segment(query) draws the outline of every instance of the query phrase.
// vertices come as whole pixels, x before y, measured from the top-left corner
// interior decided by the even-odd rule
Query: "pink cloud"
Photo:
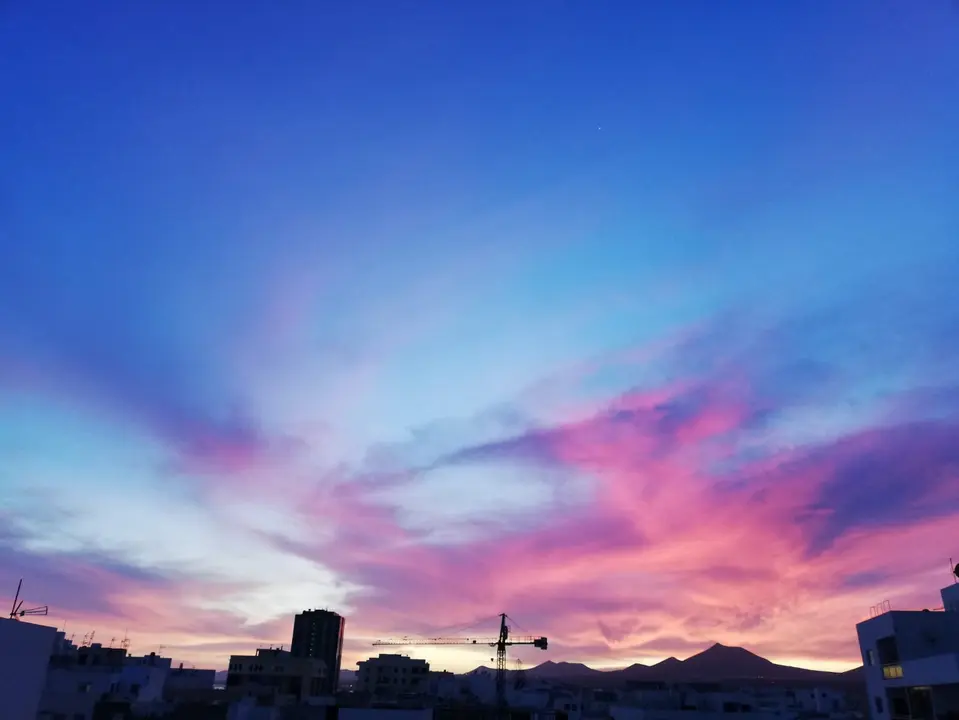
[[[551,424],[526,430],[513,426],[511,436],[454,450],[444,447],[437,460],[380,473],[336,470],[315,488],[297,488],[298,519],[315,531],[311,539],[272,538],[278,550],[309,557],[361,589],[349,598],[349,664],[370,654],[369,638],[410,633],[430,634],[505,610],[531,630],[551,637],[551,658],[619,664],[690,653],[713,642],[744,645],[774,658],[799,658],[811,665],[828,661],[858,662],[854,626],[877,601],[889,598],[897,608],[935,605],[937,556],[929,554],[950,541],[959,515],[958,428],[944,419],[914,423],[901,414],[876,427],[852,430],[830,443],[744,452],[742,438],[802,393],[790,386],[786,401],[770,390],[757,366],[732,362],[725,360],[707,373],[685,369],[660,384],[627,392],[597,411],[593,403],[580,404]],[[98,583],[84,603],[84,586],[61,565],[59,587],[73,587],[70,613],[113,634],[135,625],[146,643],[165,644],[190,661],[223,664],[229,652],[288,642],[288,617],[251,627],[237,614],[201,609],[231,589],[211,582],[139,574],[92,559],[75,567]],[[437,544],[429,532],[406,525],[403,512],[381,493],[417,482],[419,474],[442,468],[454,479],[456,467],[503,465],[548,472],[559,495],[577,478],[589,486],[576,503],[555,503],[537,512],[511,516],[511,525],[471,519],[465,539]],[[213,431],[187,423],[185,456],[220,469],[218,491],[253,493],[267,501],[277,486],[261,463],[279,448],[253,423],[219,423]],[[690,367],[712,357],[709,341],[693,335],[683,341],[697,345]],[[241,481],[262,470],[263,487],[258,490]],[[808,383],[806,367],[792,371]],[[391,461],[419,455],[391,453]]]
[[[920,605],[938,589],[922,583],[929,568],[940,564],[928,551],[947,542],[959,516],[959,484],[954,483],[958,428],[935,424],[881,428],[861,432],[827,445],[788,450],[737,463],[731,475],[715,472],[715,462],[735,452],[731,436],[756,419],[756,405],[740,383],[707,388],[677,385],[663,391],[628,394],[592,418],[465,450],[446,457],[448,463],[537,462],[585,475],[593,481],[592,499],[577,509],[458,544],[432,545],[401,525],[394,510],[346,481],[305,514],[336,525],[333,544],[301,549],[367,589],[354,598],[353,629],[371,636],[422,632],[505,609],[539,632],[549,633],[565,659],[618,658],[631,661],[676,654],[678,647],[703,647],[714,641],[760,648],[772,657],[801,658],[807,662],[858,661],[854,625],[882,595],[905,607]],[[873,491],[886,494],[886,500],[869,500]]]

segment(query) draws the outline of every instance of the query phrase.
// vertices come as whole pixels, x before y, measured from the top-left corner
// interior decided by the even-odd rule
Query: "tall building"
[[[328,669],[325,691],[329,693],[336,692],[341,665],[342,650],[345,626],[345,619],[337,613],[326,610],[307,610],[295,616],[291,648],[291,653],[294,657],[322,659]]]

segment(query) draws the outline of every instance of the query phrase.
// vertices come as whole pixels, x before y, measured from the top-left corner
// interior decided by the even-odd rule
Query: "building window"
[[[89,693],[91,689],[91,683],[87,682],[82,682],[84,683],[79,683],[78,688],[78,692],[84,694]]]
[[[903,671],[901,665],[888,665],[883,667],[883,677],[886,679],[895,679],[903,677]]]
[[[900,660],[895,636],[888,636],[877,640],[876,644],[879,660],[880,665],[893,665],[899,663]]]
[[[875,653],[873,649],[868,649],[866,655],[866,663],[869,667],[875,665]]]

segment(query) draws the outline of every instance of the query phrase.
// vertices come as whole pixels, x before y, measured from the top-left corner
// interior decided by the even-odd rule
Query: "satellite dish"
[[[953,570],[954,574],[958,579],[959,577],[959,564],[958,562]]]

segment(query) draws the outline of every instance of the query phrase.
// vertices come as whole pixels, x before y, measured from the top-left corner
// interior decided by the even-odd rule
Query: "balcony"
[[[946,653],[917,659],[904,659],[897,663],[882,666],[883,680],[887,687],[930,686],[959,684],[959,653]]]

